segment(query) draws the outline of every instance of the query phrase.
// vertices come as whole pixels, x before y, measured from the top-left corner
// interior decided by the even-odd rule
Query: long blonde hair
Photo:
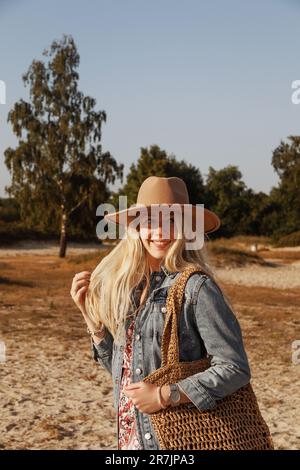
[[[126,237],[121,239],[108,255],[103,258],[91,274],[90,282],[85,301],[87,314],[96,325],[103,323],[113,336],[115,343],[124,338],[125,330],[125,323],[129,313],[134,311],[134,306],[131,301],[131,295],[135,287],[142,281],[146,281],[147,292],[150,284],[150,268],[146,250],[140,237],[132,237],[129,229]],[[205,241],[201,249],[185,250],[186,239],[183,234],[182,238],[176,238],[167,251],[162,261],[167,270],[173,272],[182,271],[188,267],[197,267],[205,274],[212,278],[221,290],[227,302],[230,303],[223,291],[210,263]],[[205,240],[210,239],[205,234]]]

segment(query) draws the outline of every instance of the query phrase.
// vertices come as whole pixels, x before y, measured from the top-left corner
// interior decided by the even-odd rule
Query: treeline
[[[201,203],[218,214],[222,222],[220,229],[215,233],[211,234],[209,238],[228,237],[239,235],[269,236],[273,242],[283,246],[293,246],[300,245],[300,137],[290,136],[285,143],[283,140],[273,152],[271,164],[279,179],[278,185],[272,188],[268,194],[261,191],[257,192],[246,186],[241,172],[237,166],[229,165],[222,169],[217,170],[210,166],[207,174],[203,175],[200,169],[184,160],[178,160],[174,154],[169,155],[157,145],[153,145],[148,148],[142,148],[137,162],[131,165],[125,184],[121,189],[110,196],[110,200],[118,211],[118,196],[127,195],[129,205],[135,203],[140,185],[147,177],[152,175],[168,177],[173,176],[180,177],[186,182],[191,204]]]
[[[235,235],[256,235],[268,236],[277,242],[284,237],[286,243],[296,245],[300,243],[299,179],[295,177],[299,164],[299,157],[295,158],[300,152],[299,146],[300,140],[295,137],[290,137],[291,145],[281,143],[279,148],[274,151],[272,163],[280,178],[279,185],[271,190],[269,194],[262,192],[257,192],[246,186],[241,173],[237,166],[230,165],[220,170],[209,167],[208,174],[204,177],[199,168],[182,160],[177,159],[173,154],[169,155],[157,145],[153,145],[148,148],[141,148],[141,152],[137,162],[132,164],[126,178],[126,182],[118,192],[111,192],[106,188],[107,196],[103,202],[110,202],[118,211],[120,195],[127,195],[128,206],[135,203],[140,185],[148,176],[176,176],[184,179],[187,185],[191,203],[195,204],[200,203],[213,210],[218,214],[222,222],[220,229],[215,234],[211,234],[210,239],[222,236],[229,237]],[[36,238],[58,238],[60,218],[52,214],[51,222],[44,227],[39,225],[36,230],[27,228],[23,224],[19,206],[14,199],[0,199],[0,234],[2,242],[13,239]],[[96,216],[97,201],[95,196],[95,204],[90,207],[83,205],[72,213],[68,228],[68,237],[72,240],[96,240],[95,227],[100,218]]]

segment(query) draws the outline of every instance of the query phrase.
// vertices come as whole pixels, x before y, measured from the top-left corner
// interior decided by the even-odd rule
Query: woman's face
[[[162,259],[169,248],[171,244],[175,241],[174,218],[173,214],[163,215],[164,219],[164,227],[162,224],[162,214],[159,214],[159,217],[153,217],[149,214],[148,219],[147,217],[140,222],[140,236],[143,244],[150,256],[156,259]],[[163,238],[163,230],[166,226],[168,237]]]

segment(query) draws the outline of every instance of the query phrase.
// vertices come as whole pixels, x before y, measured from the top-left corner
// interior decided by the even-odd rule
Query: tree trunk
[[[67,217],[65,212],[64,211],[62,212],[61,225],[60,242],[60,246],[59,257],[64,258],[66,254],[67,243],[66,232],[66,225]]]

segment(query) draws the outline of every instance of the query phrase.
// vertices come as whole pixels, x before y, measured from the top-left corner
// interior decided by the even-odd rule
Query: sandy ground
[[[81,315],[74,305],[69,294],[71,280],[76,271],[95,268],[95,260],[76,265],[57,258],[56,252],[44,252],[54,247],[42,247],[40,254],[36,249],[0,250],[0,338],[6,345],[6,361],[0,364],[0,402],[1,410],[0,433],[0,449],[116,449],[115,412],[112,405],[112,384],[110,375],[91,358],[89,341]],[[281,264],[276,267],[270,268],[251,266],[244,268],[218,269],[217,273],[231,301],[241,324],[252,373],[252,384],[257,396],[262,413],[269,426],[277,449],[300,449],[300,365],[292,362],[292,342],[300,339],[300,264]],[[68,253],[81,253],[94,248],[88,247],[79,248],[75,246]]]
[[[278,263],[275,267],[266,267],[258,265],[248,265],[247,267],[225,268],[220,268],[217,270],[217,274],[223,282],[251,287],[254,286],[260,286],[278,289],[289,289],[300,288],[300,261],[296,262],[291,264]]]

